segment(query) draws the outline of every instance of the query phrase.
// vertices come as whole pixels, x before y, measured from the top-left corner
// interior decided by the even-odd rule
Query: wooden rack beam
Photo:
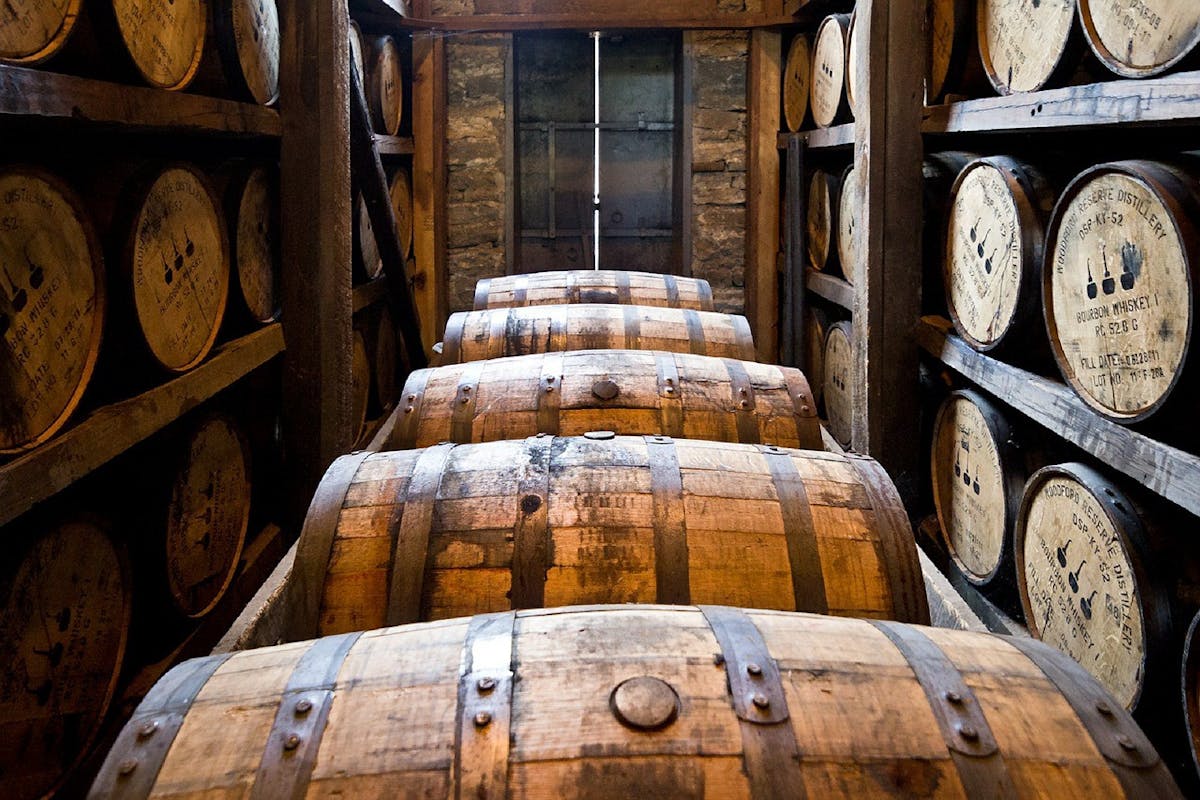
[[[374,134],[374,140],[377,150],[381,156],[395,156],[410,155],[416,152],[413,137],[397,137],[378,134]]]
[[[818,129],[796,132],[785,132],[778,134],[777,149],[786,150],[790,139],[798,139],[804,141],[809,150],[818,150],[851,147],[855,144],[856,128],[855,123],[851,122],[824,129]]]
[[[819,272],[810,268],[805,272],[805,282],[807,290],[848,311],[853,311],[854,297],[854,287],[843,279]]]

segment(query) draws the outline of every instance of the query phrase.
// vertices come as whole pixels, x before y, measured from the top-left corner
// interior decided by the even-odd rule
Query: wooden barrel
[[[1194,319],[1194,279],[1200,244],[1195,222],[1200,219],[1200,186],[1192,176],[1163,163],[1128,161],[1097,166],[1084,172],[1069,185],[1056,206],[1047,241],[1048,256],[1042,278],[1046,321],[1054,356],[1065,379],[1094,411],[1119,423],[1133,423],[1149,418],[1171,400],[1188,364]]]
[[[196,425],[184,442],[177,466],[171,474],[171,492],[165,520],[165,555],[168,591],[177,609],[188,618],[199,618],[209,613],[224,595],[235,575],[245,541],[250,512],[251,486],[248,447],[233,419],[213,413]]]
[[[754,343],[747,320],[743,316],[701,311],[630,305],[577,304],[462,312],[452,315],[446,329],[442,365],[536,353],[607,349],[657,350],[753,361],[755,357]]]
[[[273,105],[279,97],[280,34],[279,17],[276,0],[209,0],[213,5],[214,32],[225,77],[238,97],[264,105]]]
[[[383,264],[369,212],[362,194],[358,193],[355,197],[353,209],[354,219],[354,249],[356,257],[355,264],[359,278],[368,281],[376,279],[382,274]]]
[[[845,91],[849,25],[850,18],[849,14],[832,14],[824,19],[818,29],[814,51],[810,103],[814,120],[819,127],[826,128],[843,121],[850,115]]]
[[[823,402],[825,373],[824,364],[827,331],[831,324],[827,314],[814,306],[810,306],[806,309],[805,328],[805,346],[806,354],[804,364],[806,376],[818,407]]]
[[[979,0],[977,8],[977,31],[980,56],[988,79],[999,94],[1006,95],[1041,90],[1066,79],[1078,67],[1078,35],[1075,18],[1075,3],[1068,0],[1041,2],[1037,0]]]
[[[139,74],[152,87],[171,90],[185,90],[196,76],[203,56],[208,24],[208,10],[205,0],[110,0],[104,3],[93,3],[91,7],[104,7],[113,17],[118,38]]]
[[[932,485],[938,520],[954,565],[971,584],[1004,591],[1015,587],[1012,541],[1018,511],[1027,477],[1026,456],[1015,439],[1013,430],[999,409],[975,392],[961,389],[950,394],[939,411],[934,426],[931,460]]]
[[[411,251],[413,243],[414,220],[413,203],[413,188],[410,174],[408,168],[400,167],[392,177],[389,190],[389,194],[395,220],[402,256],[406,259]]]
[[[852,115],[856,113],[856,98],[861,82],[861,77],[856,65],[857,49],[860,45],[859,27],[857,23],[857,8],[851,14],[847,30],[846,45],[845,89],[847,105]]]
[[[581,437],[538,437],[470,445],[443,444],[429,449],[346,456],[331,466],[308,512],[293,574],[298,636],[322,635],[467,614],[579,603],[675,602],[752,603],[759,607],[926,622],[928,610],[912,532],[900,499],[886,473],[872,459],[773,447],[654,437],[617,437],[611,432],[593,432]]]
[[[793,38],[789,48],[785,69],[783,90],[785,121],[789,130],[795,132],[802,129],[808,117],[810,101],[810,84],[812,77],[813,63],[812,42],[808,35],[801,33]]]
[[[1182,694],[1183,708],[1188,734],[1188,745],[1195,771],[1200,774],[1200,612],[1193,619],[1187,631],[1183,652],[1182,665]]]
[[[468,443],[523,438],[537,434],[578,435],[603,427],[625,435],[658,435],[823,450],[813,395],[803,374],[797,369],[732,360],[664,352],[601,350],[521,356],[413,372],[404,388],[404,413],[385,449],[425,447],[445,441]]]
[[[836,246],[841,272],[847,282],[853,284],[856,265],[859,259],[857,242],[859,235],[857,220],[858,213],[862,206],[862,192],[854,165],[850,165],[843,173],[840,182],[840,191],[838,197]]]
[[[853,400],[852,395],[854,354],[852,347],[852,323],[840,322],[831,326],[826,333],[824,363],[823,399],[828,429],[836,441],[844,447],[851,447],[853,423]]]
[[[31,800],[51,794],[88,752],[113,697],[123,662],[131,616],[129,570],[123,551],[117,548],[104,529],[90,521],[79,519],[59,524],[38,535],[22,556],[8,560],[0,579],[0,648],[4,658],[4,670],[0,682],[0,772],[4,777],[4,795],[15,800]]]
[[[375,317],[372,335],[368,343],[371,368],[372,403],[379,410],[390,408],[397,398],[397,375],[398,355],[396,326],[386,304],[382,304]]]
[[[818,271],[832,271],[838,265],[837,234],[838,228],[837,215],[842,187],[840,175],[818,169],[813,174],[809,188],[806,223],[808,256],[811,266]]]
[[[0,26],[0,62],[30,65],[44,62],[60,51],[69,39],[82,10],[83,0],[68,0],[50,3],[39,0],[13,0],[5,5],[3,22]]]
[[[924,215],[923,234],[924,263],[930,265],[942,265],[946,255],[948,217],[953,204],[953,187],[958,176],[968,164],[979,158],[978,154],[961,151],[941,151],[927,154],[922,166]],[[936,314],[948,317],[944,269],[922,269],[922,311],[927,314]]]
[[[945,99],[948,94],[975,96],[988,88],[988,81],[984,73],[976,38],[976,0],[929,0],[927,14],[927,32],[929,39],[926,91],[928,103],[933,104]]]
[[[0,301],[0,425],[0,453],[14,453],[40,445],[59,431],[79,404],[95,369],[106,315],[106,289],[102,249],[88,213],[77,195],[59,179],[37,168],[17,166],[0,169]]]
[[[1067,464],[1042,468],[1029,480],[1019,514],[1014,546],[1020,596],[1030,633],[1077,659],[1126,709],[1137,709],[1144,692],[1157,691],[1156,682],[1168,680],[1169,670],[1177,667],[1169,644],[1172,627],[1170,601],[1149,570],[1148,534],[1145,523],[1125,494],[1092,468],[1082,464]]]
[[[838,798],[889,797],[1023,797],[1183,798],[1168,769],[1140,728],[1081,668],[1053,649],[1031,639],[773,611],[663,606],[521,611],[354,634],[194,660],[176,668],[154,687],[121,733],[91,790],[91,797],[259,796],[553,798],[647,797]]]
[[[1160,74],[1180,64],[1200,46],[1200,4],[1174,0],[1142,0],[1119,2],[1097,2],[1093,0],[1079,0],[1080,19],[1091,49],[1103,64],[1118,75],[1130,78],[1145,78]]]
[[[582,303],[631,305],[713,311],[713,298],[711,286],[706,280],[654,273],[603,270],[599,271],[557,271],[508,276],[482,280],[477,283],[474,304],[475,310]]]
[[[363,36],[360,25],[352,18],[349,22],[349,27],[348,31],[350,44],[350,55],[352,62],[357,69],[365,91],[367,86],[366,67],[364,52]]]
[[[958,333],[975,349],[987,352],[1008,344],[1025,345],[1041,332],[1036,320],[1040,311],[1039,282],[1045,243],[1045,228],[1055,197],[1038,169],[1011,158],[1000,156],[976,160],[963,169],[954,184],[947,225],[943,275],[948,308]]]
[[[263,324],[275,321],[280,315],[279,270],[280,225],[278,180],[271,168],[261,166],[235,170],[225,190],[225,206],[230,238],[234,283],[239,304],[245,308],[252,320]]]
[[[393,36],[367,36],[363,38],[363,53],[367,70],[367,77],[364,86],[373,127],[377,133],[394,136],[399,132],[403,114],[403,75],[400,51]]]
[[[367,419],[367,413],[370,402],[372,382],[371,360],[367,348],[365,338],[361,330],[355,330],[352,345],[352,386],[351,425],[357,436],[363,432]]]

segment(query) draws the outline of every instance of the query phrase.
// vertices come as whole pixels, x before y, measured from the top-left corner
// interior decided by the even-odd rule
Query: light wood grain
[[[813,118],[819,128],[827,128],[844,121],[848,114],[848,104],[845,94],[849,14],[833,14],[824,19],[817,31],[814,48],[811,88],[811,105]]]
[[[1079,0],[1079,17],[1093,52],[1110,70],[1125,77],[1140,78],[1154,76],[1170,69],[1185,59],[1200,42],[1200,7],[1186,3],[1174,3],[1169,0],[1143,0],[1106,3],[1093,0]]]
[[[145,81],[152,87],[171,90],[184,90],[196,76],[204,50],[208,26],[208,9],[204,0],[111,0],[111,13],[115,20],[117,30],[132,62]]]
[[[713,311],[712,288],[706,280],[664,275],[655,273],[585,270],[581,271],[555,271],[486,279],[477,284],[475,296],[475,310],[561,304],[566,303],[630,304],[656,307],[687,308],[704,311]]]
[[[1075,3],[1070,0],[1044,0],[1038,3],[1027,0],[982,0],[977,7],[977,28],[980,52],[987,75],[997,93],[1004,95],[1035,91],[1045,88],[1065,69],[1075,66],[1067,63],[1073,38],[1079,36],[1075,16]]]
[[[801,130],[808,117],[810,101],[810,83],[812,76],[812,42],[807,34],[798,34],[793,39],[789,49],[785,66],[783,87],[785,119],[788,130],[795,132]]]
[[[61,50],[72,32],[81,12],[83,0],[57,0],[53,2],[42,2],[38,0],[14,0],[6,7],[7,15],[4,26],[0,26],[0,62],[23,64],[36,64],[48,59]]]

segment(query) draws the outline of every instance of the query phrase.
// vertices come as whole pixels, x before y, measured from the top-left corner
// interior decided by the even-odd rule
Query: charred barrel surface
[[[394,38],[390,36],[363,37],[362,44],[367,73],[365,86],[367,103],[375,132],[395,137],[400,130],[403,112],[403,76],[400,51]]]
[[[962,797],[1182,797],[1167,769],[1137,725],[1077,665],[1036,641],[893,624],[708,606],[704,607],[591,608],[505,613],[345,636],[189,661],[161,680],[125,727],[92,789],[92,797],[239,793],[288,796],[571,797],[910,797],[940,791]]]
[[[333,464],[310,509],[297,558],[296,592],[305,611],[295,614],[298,636],[376,628],[388,624],[454,617],[465,613],[581,603],[734,602],[774,608],[925,622],[928,612],[913,539],[902,504],[886,474],[872,459],[771,447],[651,437],[617,437],[608,431],[577,437],[536,437],[475,445],[445,444],[422,450],[348,456]]]
[[[603,428],[627,435],[658,435],[820,450],[822,446],[815,401],[804,375],[799,370],[741,361],[663,352],[601,350],[521,356],[413,372],[404,388],[402,415],[385,449],[423,448],[444,441],[467,443],[522,438],[542,433],[572,436]]]
[[[279,290],[280,226],[278,180],[268,167],[254,167],[235,175],[226,188],[225,205],[232,251],[231,256],[238,298],[254,322],[266,324],[278,319],[280,307]]]
[[[475,310],[566,304],[611,304],[690,309],[701,311],[713,311],[713,299],[711,287],[707,281],[664,274],[617,271],[556,271],[481,280],[476,286]]]

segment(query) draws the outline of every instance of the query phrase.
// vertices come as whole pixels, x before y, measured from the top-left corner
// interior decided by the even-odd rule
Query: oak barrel
[[[1002,95],[1036,91],[1062,81],[1074,71],[1078,64],[1079,45],[1074,0],[979,0],[977,7],[977,32],[979,49],[985,72],[995,90]]]
[[[609,270],[556,271],[507,276],[482,280],[476,284],[474,310],[582,303],[634,305],[713,311],[713,295],[709,281],[665,274]]]
[[[846,36],[846,51],[845,88],[847,105],[852,115],[856,113],[856,98],[861,82],[861,77],[857,68],[857,52],[856,48],[860,47],[861,35],[859,31],[857,12],[857,8],[851,13]]]
[[[538,434],[579,435],[602,427],[626,435],[659,435],[823,450],[814,397],[802,372],[796,369],[736,360],[664,352],[596,350],[521,356],[417,371],[409,377],[403,391],[403,413],[385,449],[425,447],[445,441],[468,443],[522,438]]]
[[[208,26],[208,9],[205,0],[106,0],[90,3],[89,8],[104,8],[105,16],[111,15],[119,39],[134,66],[146,83],[155,88],[171,90],[185,90],[196,76],[203,56]]]
[[[225,77],[239,97],[263,105],[273,105],[279,98],[280,43],[280,24],[276,0],[209,0],[212,5],[214,33]]]
[[[54,176],[34,167],[16,166],[0,169],[0,310],[0,434],[0,453],[14,453],[42,444],[60,430],[77,407],[94,372],[106,316],[106,287],[102,249],[88,212],[74,191]]]
[[[929,52],[927,68],[926,95],[929,104],[937,103],[950,94],[973,96],[990,87],[984,73],[976,38],[976,0],[929,0],[927,12],[927,34],[929,38]]]
[[[946,227],[946,246],[942,264],[947,305],[957,331],[973,348],[985,352],[999,349],[1008,344],[1027,344],[1040,329],[1036,322],[1040,307],[1039,286],[1047,224],[1055,198],[1046,180],[1035,167],[1004,155],[975,160],[961,171],[954,183]]]
[[[406,168],[401,166],[392,176],[389,188],[389,194],[399,240],[402,257],[407,259],[412,249],[414,228],[413,189],[410,171]]]
[[[802,129],[808,117],[810,102],[810,90],[813,66],[812,41],[808,35],[801,33],[794,37],[789,47],[785,69],[783,91],[785,121],[789,130],[795,132]]]
[[[863,207],[861,185],[858,179],[855,167],[851,164],[842,174],[838,198],[836,246],[841,272],[847,282],[853,284],[855,271],[858,260],[858,244],[859,230],[857,220],[859,210]]]
[[[365,90],[367,85],[366,68],[364,53],[363,35],[360,26],[355,20],[351,19],[349,23],[348,32],[350,47],[350,54],[351,62],[357,70]]]
[[[46,2],[42,0],[11,0],[5,7],[0,32],[0,63],[8,63],[30,65],[41,63],[52,57],[63,48],[73,31],[81,13],[84,0],[60,0],[56,2]]]
[[[850,14],[831,14],[823,20],[817,31],[814,48],[810,103],[813,118],[818,127],[827,128],[844,121],[850,114],[845,90]]]
[[[394,38],[385,34],[384,36],[364,36],[362,42],[367,74],[364,85],[368,107],[375,132],[394,137],[400,130],[403,113],[404,88],[400,51]]]
[[[972,584],[1008,592],[1016,586],[1013,559],[1013,534],[1027,476],[1027,455],[1016,440],[1013,428],[998,408],[974,391],[960,390],[951,393],[940,408],[934,425],[931,464],[932,487],[938,520],[951,557],[959,572]]]
[[[807,204],[806,228],[809,262],[813,268],[819,271],[833,270],[838,264],[837,234],[838,230],[837,214],[840,207],[840,197],[842,189],[841,175],[819,169],[814,172],[810,183]]]
[[[598,349],[660,350],[751,361],[755,360],[754,344],[748,322],[743,316],[691,310],[629,305],[576,304],[463,312],[452,315],[447,323],[442,365],[535,353]]]
[[[1060,653],[1033,640],[887,623],[714,606],[529,610],[402,627],[192,660],[174,669],[147,696],[116,742],[92,789],[91,797],[201,796],[569,798],[698,798],[1031,797],[1182,798],[1168,770],[1139,726],[1085,672]]]
[[[1014,542],[1018,587],[1030,634],[1075,657],[1126,709],[1136,710],[1144,693],[1156,692],[1176,665],[1169,642],[1172,628],[1170,599],[1152,577],[1146,524],[1128,497],[1096,470],[1080,463],[1047,466],[1030,477],[1020,509]]]
[[[854,377],[854,354],[852,346],[852,323],[840,322],[833,325],[827,330],[825,340],[823,398],[828,429],[836,441],[844,447],[851,446],[853,428],[853,402],[852,389]]]
[[[1181,683],[1183,707],[1188,734],[1187,738],[1194,769],[1200,774],[1200,612],[1191,621],[1186,636],[1183,650]]]
[[[1103,64],[1118,75],[1130,78],[1145,78],[1160,74],[1180,64],[1200,46],[1200,4],[1175,0],[1079,0],[1079,16],[1091,49]]]
[[[381,304],[375,317],[371,336],[367,344],[371,363],[372,406],[380,410],[390,408],[397,398],[397,385],[398,345],[395,323],[386,303]]]
[[[230,238],[233,279],[239,304],[245,308],[252,320],[264,324],[277,320],[280,313],[279,273],[280,247],[280,223],[278,178],[272,169],[264,166],[236,169],[226,187],[224,198]]]
[[[826,333],[831,323],[829,317],[823,310],[810,305],[807,309],[804,325],[805,335],[805,350],[804,373],[807,378],[817,405],[823,404],[825,375],[824,364],[824,357],[826,345]]]
[[[577,603],[730,602],[771,608],[927,622],[928,610],[913,537],[903,506],[887,474],[871,459],[773,447],[592,432],[582,437],[543,436],[473,445],[444,444],[421,450],[352,455],[336,461],[319,487],[303,530],[293,576],[297,636],[322,635],[474,613]]]
[[[9,560],[0,575],[0,651],[5,666],[0,676],[0,773],[4,778],[4,796],[17,800],[31,800],[51,793],[87,753],[114,694],[125,653],[131,614],[130,574],[124,552],[116,546],[105,529],[93,521],[81,518],[58,523],[36,536],[26,550]]]
[[[356,268],[360,279],[368,281],[378,278],[383,272],[383,262],[367,205],[362,194],[356,193],[353,205],[354,225],[353,236]]]
[[[351,425],[356,437],[361,434],[366,424],[372,385],[372,376],[371,361],[362,329],[355,329],[352,339]]]
[[[1200,185],[1193,176],[1165,163],[1126,161],[1100,165],[1084,172],[1069,185],[1057,204],[1048,235],[1046,268],[1043,273],[1045,317],[1053,353],[1064,378],[1091,408],[1113,421],[1129,424],[1150,418],[1172,399],[1179,384],[1190,390],[1190,381],[1183,379],[1190,357],[1194,315],[1195,278],[1200,256],[1197,223],[1200,218]]]

